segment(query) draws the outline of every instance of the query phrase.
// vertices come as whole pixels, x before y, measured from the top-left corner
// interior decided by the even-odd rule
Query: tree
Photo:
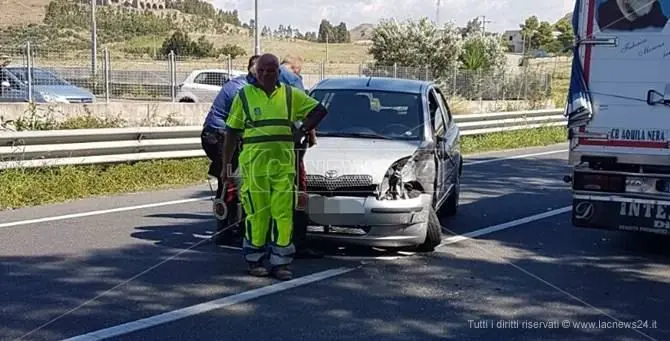
[[[558,46],[560,46],[560,53],[570,48],[574,43],[574,35],[572,25],[570,21],[564,18],[556,23],[554,29],[559,33],[557,37]]]
[[[319,26],[318,33],[318,42],[323,43],[327,42],[328,41],[332,42],[333,36],[333,28],[329,21],[325,19],[323,19],[320,24]]]
[[[499,38],[495,36],[483,35],[483,33],[469,35],[464,41],[463,44],[462,52],[459,58],[463,69],[477,71],[496,71],[502,69],[506,62],[505,49]]]
[[[350,34],[345,23],[344,22],[340,22],[338,26],[334,29],[336,38],[335,42],[340,43],[350,43],[351,39]]]
[[[537,41],[537,32],[540,24],[538,18],[535,16],[531,16],[525,20],[524,24],[520,25],[522,35],[526,44],[526,49],[538,48],[539,44]]]
[[[526,43],[527,50],[542,49],[551,50],[555,39],[553,35],[553,26],[548,22],[540,22],[536,16],[531,16],[525,20],[524,24],[520,24],[521,31]]]
[[[377,64],[388,66],[396,63],[403,66],[423,67],[428,66],[432,69],[433,74],[442,75],[457,67],[458,59],[461,51],[460,36],[453,24],[447,23],[439,30],[426,18],[422,18],[417,22],[409,20],[401,24],[395,20],[381,20],[379,24],[374,31],[372,39],[373,43],[369,51],[373,56]]]
[[[471,35],[481,33],[483,28],[482,24],[479,20],[479,16],[467,22],[466,26],[464,28],[460,28],[459,31],[463,39],[464,39]]]

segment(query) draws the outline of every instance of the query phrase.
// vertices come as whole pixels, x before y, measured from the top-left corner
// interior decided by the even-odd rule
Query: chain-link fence
[[[112,53],[105,48],[92,59],[90,53],[39,49],[28,45],[16,48],[0,48],[0,53],[9,56],[11,63],[0,70],[4,85],[0,90],[0,102],[16,101],[85,103],[95,101],[162,101],[185,102],[211,102],[222,84],[231,77],[246,73],[246,58],[197,59],[171,54],[166,57],[148,58],[129,57],[122,53]],[[323,63],[305,63],[301,72],[305,86],[310,88],[324,78],[347,77],[389,77],[437,81],[446,95],[467,101],[540,101],[548,99],[552,90],[552,70],[542,67],[519,67],[493,73],[460,70],[441,73],[438,78],[430,67],[406,67],[398,65],[384,66],[369,64],[344,64],[327,62]]]

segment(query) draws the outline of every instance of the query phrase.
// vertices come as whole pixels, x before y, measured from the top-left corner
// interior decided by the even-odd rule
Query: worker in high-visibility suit
[[[243,250],[245,258],[249,265],[249,273],[254,276],[266,276],[270,273],[280,280],[287,280],[293,277],[288,265],[292,262],[296,247],[292,244],[293,224],[293,214],[297,198],[296,181],[297,169],[295,145],[296,137],[303,138],[326,116],[326,109],[316,100],[303,91],[279,82],[279,59],[271,54],[264,54],[256,61],[256,80],[242,88],[234,98],[226,124],[223,160],[225,167],[221,176],[224,181],[230,176],[226,170],[230,167],[235,139],[241,135],[243,147],[238,160],[238,165],[242,179],[240,190],[240,196],[246,215],[244,230]],[[262,264],[269,250],[270,271]],[[302,125],[297,127],[293,124],[302,120]]]

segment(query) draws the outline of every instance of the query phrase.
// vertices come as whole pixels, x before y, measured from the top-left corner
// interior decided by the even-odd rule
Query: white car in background
[[[247,75],[246,71],[233,70],[229,73],[228,69],[203,69],[193,71],[179,86],[176,98],[178,102],[188,102],[192,103],[203,102],[208,103],[213,101],[223,85],[231,79],[243,75]]]

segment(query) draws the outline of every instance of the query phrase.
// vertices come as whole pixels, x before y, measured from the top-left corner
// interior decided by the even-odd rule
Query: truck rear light
[[[606,192],[624,192],[626,188],[626,182],[624,176],[608,174],[576,173],[573,182],[573,189],[578,190],[582,190]]]

